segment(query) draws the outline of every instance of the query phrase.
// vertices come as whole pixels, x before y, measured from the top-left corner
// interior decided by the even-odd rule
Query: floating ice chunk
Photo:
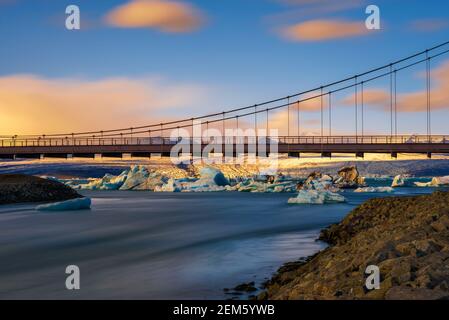
[[[382,193],[387,193],[392,192],[395,190],[391,187],[361,187],[354,190],[354,192],[359,193],[373,193],[377,192]]]
[[[449,185],[449,176],[444,176],[442,177],[436,177],[432,179],[432,183],[438,185]]]
[[[288,200],[288,204],[315,204],[338,203],[342,203],[346,201],[345,197],[342,196],[336,193],[331,192],[327,190],[320,191],[316,190],[300,190],[297,196]]]
[[[403,177],[401,176],[403,175],[396,175],[393,180],[391,187],[401,187],[405,185],[405,181]]]
[[[154,188],[154,192],[180,192],[181,190],[179,186],[177,186],[176,181],[173,179],[169,179],[167,183],[161,186],[157,186]]]
[[[212,192],[225,191],[227,186],[229,186],[229,182],[221,171],[215,168],[211,167],[205,167],[200,170],[200,178],[193,182],[183,183],[181,192]]]
[[[135,165],[137,166],[132,166],[130,170],[127,174],[127,176],[124,182],[120,188],[118,190],[122,190],[143,189],[138,187],[145,183],[149,177],[150,174],[148,170],[145,166],[139,166]]]
[[[72,186],[78,189],[91,190],[118,190],[122,186],[124,182],[127,178],[128,171],[123,171],[119,176],[115,176],[110,174],[106,174],[103,178],[95,179],[86,184],[82,184],[74,185]]]
[[[414,184],[418,187],[430,187],[432,186],[432,182],[414,182]]]
[[[221,171],[212,167],[205,167],[200,170],[200,180],[198,181],[206,181],[208,182],[213,181],[215,185],[220,186],[224,186],[229,185],[229,182]]]
[[[79,198],[65,201],[39,205],[36,208],[36,210],[41,211],[60,211],[79,210],[90,209],[91,205],[91,199],[87,197],[83,197],[85,198]]]

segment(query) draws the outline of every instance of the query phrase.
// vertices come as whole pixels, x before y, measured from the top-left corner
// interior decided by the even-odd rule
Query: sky
[[[0,135],[53,133],[111,129],[151,124],[167,120],[191,117],[253,104],[302,91],[357,74],[449,40],[449,2],[439,0],[378,0],[371,2],[359,0],[160,0],[0,0]],[[424,64],[398,74],[398,131],[403,134],[426,133]],[[389,79],[383,79],[365,89],[364,129],[367,134],[386,134],[390,132],[389,91]],[[449,114],[449,54],[432,61],[432,132],[447,135],[447,121]],[[332,115],[332,134],[354,134],[353,90],[333,96]],[[319,101],[312,101],[300,107],[301,135],[320,134]],[[286,122],[289,117],[292,133],[297,129],[295,117],[284,110],[270,115],[270,128],[277,128],[286,135]],[[381,30],[369,30],[365,28],[366,8],[371,3],[380,8]],[[78,5],[81,17],[81,30],[66,30],[67,5]],[[241,123],[249,125],[252,119],[242,119]],[[325,120],[325,132],[329,133],[329,123]],[[264,115],[260,115],[260,123],[265,121]]]

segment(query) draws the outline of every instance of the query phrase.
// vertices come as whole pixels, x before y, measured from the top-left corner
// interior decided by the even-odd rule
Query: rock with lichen
[[[430,195],[373,199],[367,201],[355,209],[339,223],[331,226],[321,232],[320,239],[331,245],[305,262],[294,264],[279,271],[267,284],[266,291],[259,295],[258,299],[433,299],[449,299],[449,270],[447,262],[449,258],[449,192],[438,191]],[[368,290],[365,286],[366,275],[365,270],[368,265],[377,265],[380,270],[380,290]]]

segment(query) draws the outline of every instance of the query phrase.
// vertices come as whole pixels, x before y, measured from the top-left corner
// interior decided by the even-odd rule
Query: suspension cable
[[[449,52],[449,50],[445,50],[434,54],[433,56],[429,56],[428,53],[449,44],[449,41],[443,43],[426,50],[396,61],[390,64],[367,71],[357,75],[360,77],[370,74],[409,60],[424,54],[426,54],[426,59],[413,62],[403,67],[398,68],[395,70],[399,71],[414,65],[427,61],[428,79],[427,83],[428,91],[427,89],[428,121],[428,134],[430,135],[431,131],[430,124],[431,124],[430,113],[430,59],[436,57],[440,56]],[[38,139],[42,138],[72,136],[72,138],[87,138],[91,135],[100,133],[102,131],[92,131],[88,132],[83,132],[62,134],[32,135],[28,135],[14,136],[15,140],[19,137],[28,138],[34,138]],[[267,101],[247,107],[238,108],[219,113],[215,113],[194,118],[193,119],[198,120],[215,117],[224,113],[232,113],[241,111],[257,106],[265,105],[281,101],[287,97]],[[294,94],[289,96],[290,98],[305,94],[314,92],[318,89],[334,86],[356,78],[354,77],[347,78],[324,85],[320,87]],[[109,137],[118,135],[123,136],[123,131],[129,130],[129,128],[121,128],[123,129],[101,130],[105,133],[104,137]],[[181,124],[193,118],[165,122],[164,125],[166,126],[174,124]],[[150,125],[134,127],[135,130],[148,129],[159,126],[159,123]],[[382,77],[389,74],[391,77],[391,72],[387,72],[387,73],[364,80],[365,83]],[[358,84],[352,84],[332,91],[337,92],[356,85]],[[253,114],[257,117],[258,110],[253,111],[240,116],[245,116]],[[278,108],[285,107],[285,105],[282,105],[269,108],[267,110],[273,110]],[[147,132],[147,130],[134,132],[137,133]],[[11,135],[1,136],[2,137],[10,138]],[[186,127],[186,125],[181,125],[178,127]],[[166,131],[171,128],[165,128]],[[215,120],[210,121],[215,123]]]

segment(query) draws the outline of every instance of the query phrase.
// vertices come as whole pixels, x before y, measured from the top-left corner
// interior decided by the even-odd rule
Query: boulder
[[[32,202],[61,201],[83,197],[71,188],[57,181],[45,179],[33,176],[18,174],[7,174],[5,175],[0,175],[0,204]]]

